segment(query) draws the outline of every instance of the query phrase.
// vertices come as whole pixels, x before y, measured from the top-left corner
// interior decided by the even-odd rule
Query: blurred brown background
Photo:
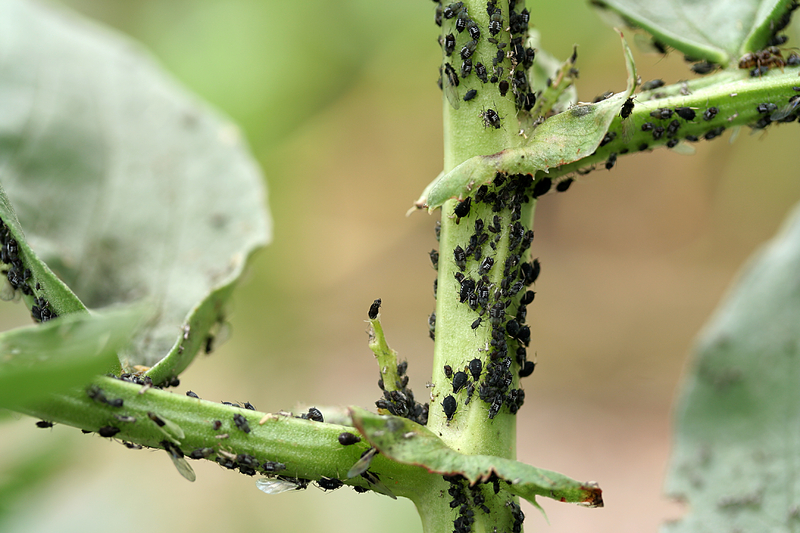
[[[261,411],[291,410],[301,404],[375,406],[377,368],[366,345],[365,314],[374,297],[383,298],[382,318],[390,344],[410,363],[411,386],[423,397],[433,354],[425,321],[433,308],[431,267],[426,253],[434,246],[434,215],[403,215],[425,185],[442,169],[441,95],[435,85],[439,53],[432,1],[314,0],[298,3],[273,0],[197,1],[69,0],[67,4],[142,41],[178,79],[240,123],[267,178],[275,228],[273,245],[258,254],[232,305],[232,338],[209,357],[199,357],[182,378],[181,392],[190,389],[210,400],[251,401]],[[754,136],[744,129],[733,145],[724,138],[699,144],[690,158],[666,150],[620,158],[615,169],[588,174],[566,194],[546,196],[537,207],[535,252],[544,267],[529,315],[539,367],[525,383],[526,403],[519,416],[519,460],[602,485],[607,507],[595,511],[542,499],[551,525],[526,503],[527,531],[619,533],[654,531],[662,521],[679,516],[681,508],[660,494],[670,445],[670,411],[691,343],[741,264],[776,228],[800,194],[800,185],[789,162],[797,147],[797,125],[785,125]],[[71,451],[44,491],[30,496],[15,520],[13,531],[217,532],[232,531],[408,532],[422,530],[412,503],[346,490],[326,494],[314,487],[302,493],[268,496],[255,489],[254,480],[206,462],[192,462],[199,479],[190,484],[178,475],[164,453],[128,450],[118,444],[65,427],[39,431],[30,418],[18,417],[2,425],[0,473],[19,456],[41,447],[58,446]],[[533,26],[541,30],[543,47],[563,59],[579,44],[579,96],[584,102],[605,91],[625,88],[625,70],[618,40],[582,0],[528,3]],[[679,53],[665,58],[635,53],[643,80],[659,77],[671,83],[692,76]],[[29,321],[20,304],[0,306],[0,328],[7,329]]]

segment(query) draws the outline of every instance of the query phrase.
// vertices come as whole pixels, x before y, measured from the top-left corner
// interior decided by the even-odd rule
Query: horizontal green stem
[[[685,141],[688,135],[702,139],[705,135],[720,128],[727,129],[744,126],[754,126],[771,113],[761,113],[758,108],[759,104],[775,104],[779,109],[789,104],[789,99],[800,94],[794,88],[800,86],[797,68],[786,68],[784,72],[773,71],[761,77],[751,77],[746,70],[728,70],[695,80],[640,93],[634,100],[635,105],[632,114],[626,119],[617,116],[609,129],[609,134],[615,138],[600,148],[593,154],[576,162],[542,172],[537,173],[537,177],[544,176],[555,178],[606,162],[612,153],[619,156],[664,146],[672,139]],[[653,118],[650,113],[660,108],[673,109],[677,107],[687,107],[696,111],[694,120],[686,120],[674,114],[668,119]],[[642,127],[646,122],[665,129],[660,139],[655,139],[652,130],[643,132]],[[714,106],[719,112],[710,120],[704,120],[703,113]],[[674,135],[668,135],[668,125],[676,119],[680,126]]]
[[[343,447],[337,437],[343,432],[356,432],[353,427],[305,420],[282,414],[268,414],[194,398],[156,389],[143,390],[143,386],[103,376],[92,383],[101,390],[105,398],[111,401],[121,399],[124,405],[116,407],[94,400],[84,391],[56,396],[35,406],[19,410],[31,416],[95,432],[108,427],[120,428],[113,438],[155,448],[163,448],[162,442],[178,440],[180,449],[187,455],[197,449],[212,448],[215,452],[206,459],[216,460],[218,450],[228,454],[249,454],[261,462],[271,461],[285,464],[286,469],[275,473],[284,476],[314,480],[324,477],[341,479],[350,485],[371,488],[369,483],[361,477],[346,479],[345,475],[369,447],[365,442]],[[395,463],[377,455],[369,468],[397,496],[413,497],[429,475],[422,468]],[[247,434],[234,422],[234,414],[244,417],[251,431]],[[163,429],[151,419],[149,413],[169,424]],[[179,438],[168,427],[173,424],[179,427],[184,436]],[[217,430],[215,421],[222,422]]]

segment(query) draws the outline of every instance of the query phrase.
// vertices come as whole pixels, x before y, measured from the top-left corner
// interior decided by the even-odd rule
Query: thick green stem
[[[508,351],[501,357],[493,346],[493,330],[500,329],[516,311],[520,294],[506,298],[507,285],[502,289],[506,260],[512,255],[519,255],[518,241],[511,247],[513,222],[527,230],[532,224],[534,201],[516,205],[475,201],[467,215],[455,216],[454,211],[460,200],[449,200],[442,208],[436,313],[436,333],[428,427],[453,449],[466,454],[485,454],[511,459],[516,457],[516,416],[504,405],[498,409],[482,399],[479,391],[488,384],[489,366],[508,358],[510,367],[504,374],[511,381],[504,390],[510,391],[519,387],[518,366],[513,360],[517,342],[506,337]],[[443,40],[449,34],[457,36],[455,53],[444,56],[444,172],[475,156],[492,154],[521,144],[513,71],[522,66],[503,54],[510,50],[513,36],[509,34],[509,4],[507,0],[495,2],[502,14],[499,32],[489,32],[491,20],[485,0],[468,0],[463,2],[470,18],[482,30],[471,63],[486,67],[489,81],[484,83],[475,73],[461,78],[457,93],[459,100],[454,102],[454,87],[448,87],[447,72],[451,67],[460,73],[462,62],[457,53],[469,39],[468,30],[459,35],[454,29],[455,19],[443,21],[442,32]],[[485,490],[489,514],[476,505],[471,507],[474,517],[470,527],[473,532],[513,530],[518,515],[512,512],[519,500],[502,492],[495,496],[491,490]],[[451,531],[449,521],[463,519],[461,511],[449,507],[452,497],[437,500],[432,493],[424,505],[418,504],[425,531]],[[488,300],[477,306],[466,301],[461,279],[482,284],[492,292]],[[453,376],[462,372],[467,375],[469,383],[457,393],[454,389]],[[477,380],[473,378],[469,365],[472,360],[479,360],[482,372]],[[492,319],[489,308],[502,300],[507,309]],[[527,248],[511,269],[517,275],[520,261],[528,261]],[[482,262],[488,257],[494,261],[492,268],[480,270]],[[516,2],[515,10],[520,13],[525,7],[523,2]],[[475,238],[484,238],[487,232],[489,239],[475,246]],[[477,91],[471,100],[462,100],[469,91]],[[458,256],[465,250],[469,253],[465,260]]]

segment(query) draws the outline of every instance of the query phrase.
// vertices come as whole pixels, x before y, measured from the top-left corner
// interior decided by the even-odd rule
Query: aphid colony
[[[457,88],[473,71],[482,84],[497,84],[500,97],[505,97],[510,89],[518,111],[530,111],[535,104],[537,97],[530,86],[526,72],[532,67],[535,56],[535,49],[525,46],[530,18],[527,8],[518,13],[515,9],[517,0],[510,0],[508,20],[503,17],[503,13],[496,0],[488,0],[485,11],[490,18],[485,30],[473,19],[463,2],[455,2],[445,5],[439,0],[434,0],[437,4],[435,18],[436,24],[443,28],[439,40],[444,56],[444,64],[440,69],[439,86],[454,109],[459,109],[461,101],[468,102],[474,99],[479,91],[475,88],[469,89],[461,99]],[[499,129],[502,125],[502,117],[493,109],[484,109],[478,114],[485,127]],[[493,56],[483,58],[483,62],[475,60],[475,55],[482,37],[497,49]],[[509,32],[506,41],[497,37],[504,29]],[[460,57],[461,65],[458,69],[456,56]]]
[[[4,300],[13,300],[17,294],[15,290],[19,290],[27,296],[34,296],[34,290],[41,291],[40,283],[35,283],[34,288],[31,287],[32,273],[30,269],[26,268],[19,254],[18,242],[14,239],[4,221],[0,218],[0,260],[3,264],[2,272],[5,276],[8,284],[4,290],[0,291],[0,297]],[[34,297],[34,302],[31,308],[32,319],[37,322],[44,322],[58,317],[57,313],[52,309],[47,299],[42,296]]]
[[[720,113],[720,107],[710,106],[702,111],[696,108],[683,106],[677,106],[673,108],[661,107],[649,112],[650,119],[639,126],[640,131],[650,133],[655,145],[659,141],[664,142],[668,148],[675,148],[681,140],[695,143],[701,139],[711,140],[722,135],[726,128],[726,124],[715,120]],[[760,116],[748,125],[754,129],[763,129],[773,123],[784,123],[796,121],[800,115],[800,96],[795,92],[789,96],[786,104],[781,106],[767,102],[756,105],[755,110]],[[628,153],[630,148],[624,146],[609,154],[604,167],[609,170],[614,167],[618,155]],[[617,131],[608,131],[597,148],[602,148],[618,140]],[[633,113],[633,99],[628,99],[623,105],[620,115],[625,120]],[[702,135],[682,133],[686,124],[695,125],[691,130],[697,132],[697,126],[713,121],[713,123],[703,127]],[[657,88],[663,86],[663,80],[654,80],[643,84],[643,87]],[[650,149],[652,145],[645,142],[638,145],[639,152]],[[590,172],[593,167],[578,172],[582,174]]]
[[[410,378],[406,375],[408,362],[404,361],[396,365],[396,369],[399,380],[395,385],[396,390],[386,391],[382,376],[377,383],[383,392],[383,397],[376,402],[376,406],[381,409],[384,409],[393,415],[412,420],[422,425],[427,425],[429,407],[427,403],[421,404],[415,401],[412,390],[407,387]]]
[[[172,441],[174,436],[173,429],[176,425],[165,417],[154,412],[147,412],[146,420],[158,427],[170,439],[161,441],[160,445],[165,449],[180,473],[189,480],[194,481],[195,473],[185,459],[212,459],[222,467],[250,476],[262,474],[270,477],[260,481],[271,483],[270,488],[258,487],[267,492],[281,492],[287,490],[304,490],[313,480],[275,475],[288,469],[285,463],[270,460],[262,461],[251,455],[244,453],[233,453],[223,448],[217,443],[212,447],[204,447],[196,448],[187,453]],[[85,392],[91,400],[117,410],[124,407],[125,403],[122,398],[111,398],[98,385],[90,385]],[[148,377],[126,373],[116,379],[142,385],[142,393],[150,388],[159,389]],[[234,413],[228,426],[246,434],[251,433],[250,423],[242,413]],[[334,490],[344,485],[341,480],[322,476],[316,483],[323,490]],[[113,438],[123,430],[117,425],[107,424],[97,429],[97,433],[103,438]],[[338,435],[337,441],[342,446],[350,446],[361,442],[361,438],[353,433],[344,432]],[[316,407],[310,407],[307,412],[293,418],[324,422],[322,413]],[[367,471],[369,463],[361,475],[378,491],[382,486],[376,474]],[[118,422],[128,424],[137,422],[137,417],[120,414],[118,410],[110,416]],[[241,409],[256,411],[255,407],[248,401],[242,405],[231,402],[221,402],[222,404]],[[213,431],[218,432],[223,430],[223,421],[214,420],[209,422]],[[36,422],[38,428],[53,428],[53,422],[41,420]],[[121,441],[128,449],[143,449],[142,445]],[[220,444],[230,436],[226,433],[216,436]],[[187,391],[185,396],[199,400],[199,396],[192,391]],[[357,492],[365,492],[370,489],[353,486]],[[404,362],[398,373],[404,376],[406,367]],[[92,433],[84,429],[82,433]]]
[[[454,521],[454,533],[469,533],[475,520],[475,512],[479,511],[487,514],[491,513],[491,509],[485,504],[486,498],[483,489],[491,485],[494,494],[500,494],[500,482],[509,483],[499,478],[494,473],[488,480],[470,485],[464,476],[456,474],[443,476],[444,480],[449,483],[448,493],[452,499],[449,503],[450,509],[457,509],[457,516]],[[521,531],[524,515],[517,504],[510,500],[505,505],[510,508],[514,523],[511,529],[517,533]]]
[[[511,388],[514,381],[512,366],[516,364],[516,374],[521,377],[529,376],[534,370],[536,364],[527,360],[527,347],[530,342],[530,327],[525,324],[527,306],[534,300],[535,292],[525,289],[538,279],[541,266],[537,258],[529,263],[522,259],[530,247],[534,237],[533,231],[526,229],[520,221],[522,206],[550,190],[553,181],[548,178],[541,178],[534,187],[532,176],[497,174],[491,186],[483,185],[455,207],[453,215],[457,220],[468,216],[472,209],[484,205],[491,206],[491,219],[475,218],[474,231],[466,243],[456,245],[451,254],[456,268],[454,276],[459,288],[457,295],[458,301],[477,314],[470,325],[473,330],[487,326],[492,334],[487,346],[488,360],[485,365],[481,358],[474,357],[461,368],[444,367],[445,376],[452,381],[452,393],[442,396],[442,407],[448,423],[456,416],[461,390],[463,404],[468,406],[476,392],[478,397],[488,405],[488,418],[494,418],[504,406],[513,414],[517,412],[524,400],[524,390]],[[502,239],[507,239],[508,255],[501,263],[496,263],[497,251]],[[565,191],[572,181],[566,181],[560,189]],[[437,253],[437,264],[442,258]],[[433,318],[432,332],[436,327]]]

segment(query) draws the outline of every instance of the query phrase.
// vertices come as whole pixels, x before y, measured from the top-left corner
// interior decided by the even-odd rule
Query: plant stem
[[[372,488],[363,477],[346,479],[345,475],[369,447],[365,442],[348,446],[339,445],[338,436],[343,432],[357,432],[351,427],[296,418],[288,414],[267,414],[154,389],[143,390],[142,386],[104,376],[95,380],[90,390],[100,390],[107,400],[123,400],[120,408],[93,399],[84,391],[56,396],[38,405],[18,410],[32,416],[94,432],[102,428],[112,427],[120,429],[113,438],[155,448],[164,448],[163,442],[168,441],[178,446],[187,456],[194,450],[210,448],[214,451],[205,459],[216,460],[222,454],[247,454],[262,462],[284,463],[285,469],[265,474],[313,480],[323,477],[341,479],[353,486]],[[384,484],[398,496],[410,497],[417,493],[421,485],[427,486],[431,477],[420,468],[395,463],[377,455],[370,466],[370,472],[377,473]],[[244,432],[234,420],[235,414],[243,417],[251,431]],[[150,413],[168,424],[162,428],[151,418]],[[169,428],[179,426],[179,434]],[[215,420],[221,423],[216,430]]]

